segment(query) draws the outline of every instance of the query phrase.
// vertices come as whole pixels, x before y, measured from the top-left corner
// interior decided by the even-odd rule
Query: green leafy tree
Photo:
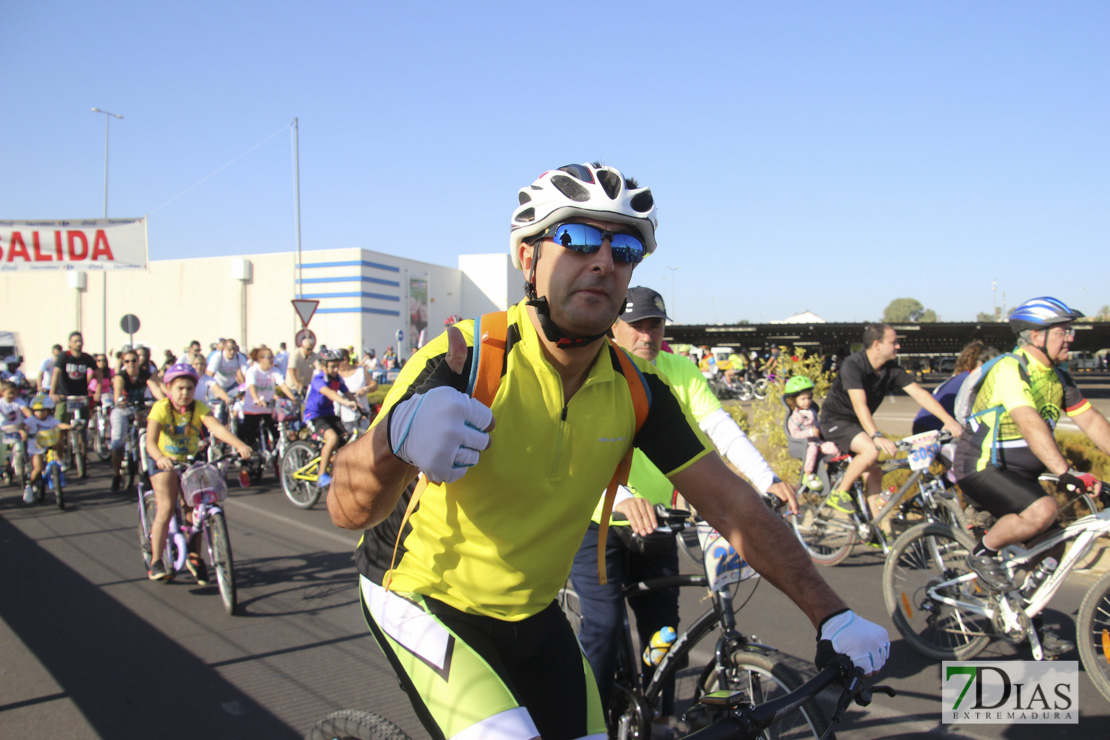
[[[884,322],[901,322],[936,321],[936,315],[933,310],[925,308],[921,302],[912,298],[896,298],[884,309],[883,318]]]

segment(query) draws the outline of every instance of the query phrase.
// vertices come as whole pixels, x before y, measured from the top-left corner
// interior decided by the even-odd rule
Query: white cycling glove
[[[823,668],[838,654],[844,655],[851,659],[854,665],[868,674],[878,671],[889,658],[890,650],[889,636],[886,629],[855,615],[852,610],[845,610],[828,617],[821,623],[818,634],[818,648],[815,663],[818,668]]]
[[[391,448],[396,456],[424,472],[433,483],[451,483],[462,477],[479,460],[479,452],[489,446],[489,434],[483,430],[488,428],[493,418],[491,410],[479,401],[451,387],[441,386],[414,395],[394,407],[390,412],[389,427]]]

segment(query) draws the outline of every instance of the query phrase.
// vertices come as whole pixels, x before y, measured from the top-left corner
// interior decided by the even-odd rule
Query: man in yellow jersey
[[[414,512],[394,565],[388,573],[375,572],[361,546],[356,556],[363,608],[369,628],[400,677],[423,723],[433,737],[605,738],[606,730],[593,674],[555,600],[603,488],[633,442],[764,576],[793,600],[817,628],[822,661],[839,651],[870,672],[879,669],[890,653],[887,631],[853,614],[820,577],[793,536],[749,485],[730,471],[683,409],[664,378],[646,361],[627,357],[604,337],[623,307],[634,266],[655,249],[656,215],[651,191],[613,168],[596,164],[569,165],[546,172],[519,192],[509,231],[512,263],[524,272],[527,299],[508,309],[504,370],[490,408],[465,393],[473,352],[474,321],[461,321],[416,353],[401,372],[369,434],[342,449],[335,462],[327,508],[337,526],[358,531],[385,521],[419,470],[431,481]],[[637,433],[631,383],[643,383],[651,406]]]
[[[571,577],[583,617],[578,637],[594,671],[603,705],[607,705],[616,664],[617,647],[624,614],[622,587],[628,583],[678,574],[678,555],[675,537],[666,537],[649,552],[638,552],[627,546],[617,527],[630,527],[636,534],[649,535],[658,525],[654,508],[656,504],[670,505],[674,488],[667,477],[639,451],[635,453],[627,487],[619,488],[613,511],[624,518],[611,522],[606,541],[607,584],[599,584],[597,576],[599,524],[602,514],[600,501],[573,562]],[[723,456],[751,481],[756,490],[788,503],[796,514],[797,506],[793,489],[779,478],[715,396],[698,368],[685,358],[661,351],[667,314],[662,296],[648,287],[630,287],[624,312],[611,329],[617,345],[651,363],[665,378],[682,405]],[[641,645],[647,645],[652,635],[665,626],[678,628],[678,588],[643,593],[630,598]],[[673,680],[664,688],[661,715],[673,715]]]
[[[965,497],[999,518],[967,557],[968,566],[989,590],[1005,591],[1016,587],[996,556],[1001,548],[1028,540],[1056,525],[1058,505],[1036,479],[1046,471],[1059,476],[1058,488],[1073,493],[1090,492],[1097,496],[1101,487],[1091,474],[1076,471],[1062,454],[1052,434],[1057,422],[1065,413],[1102,450],[1110,455],[1110,423],[1086,400],[1069,375],[1058,366],[1068,359],[1070,342],[1076,334],[1071,322],[1084,315],[1052,297],[1037,297],[1020,304],[1009,315],[1010,325],[1017,335],[1017,347],[1012,355],[1003,355],[988,366],[979,384],[964,435],[958,440],[953,468]],[[1071,651],[1074,646],[1043,627],[1039,616],[1033,621],[1045,654],[1052,658]]]

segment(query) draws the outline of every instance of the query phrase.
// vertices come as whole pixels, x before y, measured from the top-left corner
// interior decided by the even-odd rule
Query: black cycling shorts
[[[308,424],[314,433],[323,438],[325,430],[330,429],[334,430],[342,443],[347,437],[347,433],[340,419],[337,415],[325,415],[308,420]]]
[[[821,421],[821,435],[827,441],[833,442],[840,450],[846,453],[852,452],[851,443],[859,434],[866,433],[858,421],[842,419],[831,419]]]
[[[1031,505],[1038,499],[1049,495],[1038,481],[1012,471],[989,466],[983,470],[974,473],[957,481],[966,498],[979,508],[987,511],[997,518],[1010,514],[1019,514]]]

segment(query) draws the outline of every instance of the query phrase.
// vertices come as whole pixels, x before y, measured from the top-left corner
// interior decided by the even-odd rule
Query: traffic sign
[[[396,332],[396,340],[399,342],[403,341],[404,337],[404,333],[403,330],[399,329]]]
[[[319,304],[319,300],[293,299],[292,304],[303,325],[307,327]]]
[[[132,314],[128,314],[122,317],[120,325],[123,332],[129,334],[134,334],[140,329],[140,321],[138,317]]]
[[[316,341],[316,336],[314,332],[306,327],[295,334],[295,346],[300,347],[303,341],[306,336],[310,338],[315,345]]]

